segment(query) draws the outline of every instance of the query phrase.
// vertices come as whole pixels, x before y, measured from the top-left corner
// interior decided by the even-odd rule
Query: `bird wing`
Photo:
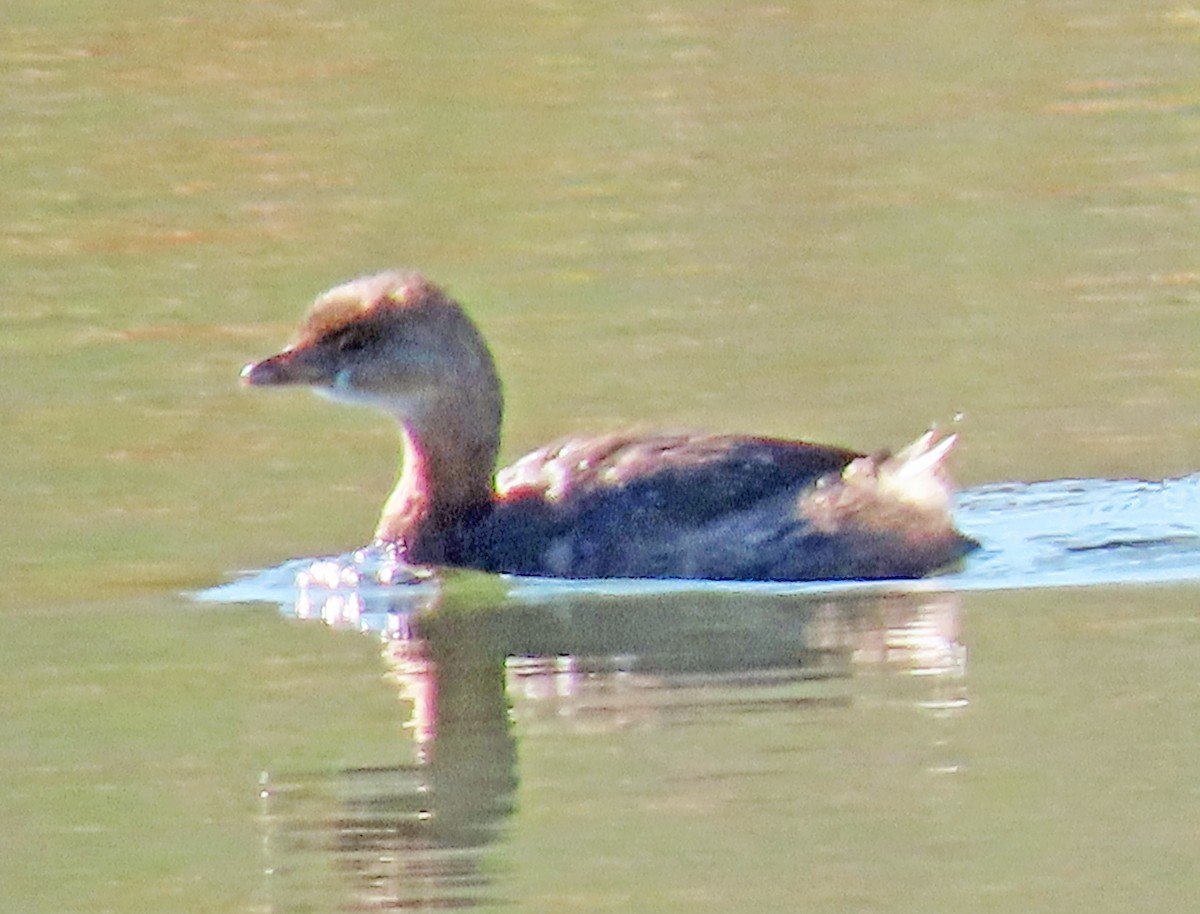
[[[666,523],[700,522],[742,509],[783,492],[795,492],[830,472],[839,472],[861,454],[842,448],[769,438],[727,435],[675,435],[642,436],[620,435],[564,439],[532,452],[496,474],[496,488],[502,502],[539,501],[565,521],[616,509],[627,515],[631,509],[654,510]]]

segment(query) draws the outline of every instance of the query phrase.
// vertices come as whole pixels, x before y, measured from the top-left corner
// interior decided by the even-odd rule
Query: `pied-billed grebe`
[[[375,541],[400,545],[410,561],[541,576],[789,580],[918,577],[953,563],[977,545],[955,530],[950,516],[951,490],[942,467],[955,439],[926,434],[899,454],[867,456],[841,448],[768,438],[725,435],[611,435],[560,441],[529,454],[493,476],[500,438],[502,396],[491,356],[480,332],[456,302],[415,272],[389,271],[343,284],[319,296],[303,323],[295,342],[280,353],[243,369],[244,382],[257,386],[306,384],[339,400],[376,406],[399,421],[403,446],[402,471],[375,530]]]

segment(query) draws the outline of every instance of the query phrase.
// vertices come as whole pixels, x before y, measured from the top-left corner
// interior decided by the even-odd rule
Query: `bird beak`
[[[261,361],[250,363],[244,366],[240,374],[241,381],[248,386],[265,386],[286,383],[286,374],[285,365],[287,353],[285,352]]]
[[[320,358],[314,358],[310,347],[295,347],[286,349],[279,353],[261,361],[248,364],[242,369],[240,376],[243,383],[249,386],[274,386],[296,384],[321,384],[327,380],[327,372],[320,363]]]

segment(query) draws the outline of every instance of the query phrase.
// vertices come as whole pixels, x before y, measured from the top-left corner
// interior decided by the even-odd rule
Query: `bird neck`
[[[442,421],[418,422],[408,419],[401,420],[402,466],[396,486],[384,506],[375,535],[376,541],[404,544],[412,555],[429,551],[421,543],[431,543],[490,504],[494,495],[493,476],[499,441],[498,416],[494,428],[488,426],[463,428],[460,416],[446,415]]]

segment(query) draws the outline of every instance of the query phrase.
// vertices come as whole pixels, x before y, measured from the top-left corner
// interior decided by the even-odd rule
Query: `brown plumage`
[[[403,469],[376,528],[375,540],[403,545],[411,561],[466,566],[497,572],[568,577],[637,577],[745,580],[799,580],[922,576],[954,562],[977,544],[955,531],[949,514],[951,490],[942,468],[954,440],[927,434],[899,454],[867,456],[841,448],[768,438],[726,435],[612,435],[564,440],[534,451],[492,477],[499,448],[502,396],[491,356],[481,334],[458,304],[415,272],[389,271],[340,285],[317,298],[291,347],[242,371],[245,382],[256,386],[306,384],[336,399],[372,405],[394,416],[401,426]]]

